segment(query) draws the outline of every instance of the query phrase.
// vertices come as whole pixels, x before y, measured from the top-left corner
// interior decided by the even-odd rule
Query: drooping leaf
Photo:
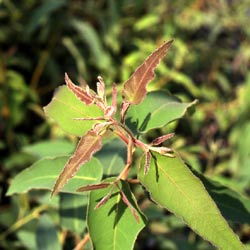
[[[147,92],[146,87],[149,82],[154,78],[154,71],[157,66],[165,55],[171,45],[173,41],[173,40],[166,42],[153,52],[136,70],[132,75],[124,84],[122,95],[124,96],[124,100],[130,103],[134,104],[138,104],[143,100],[146,95]]]
[[[126,124],[133,132],[138,133],[144,133],[152,129],[159,128],[171,122],[184,116],[188,109],[194,105],[195,105],[196,101],[188,103],[183,103],[175,97],[163,91],[154,91],[150,92],[140,105],[134,105],[130,107],[127,113],[126,118]]]
[[[73,194],[64,193],[60,193],[60,223],[61,227],[65,228],[71,231],[72,232],[79,234],[83,233],[86,226],[86,222],[85,220],[86,216],[87,204],[87,196],[85,195]]]
[[[158,204],[166,208],[177,216],[181,218],[199,235],[210,242],[221,250],[243,250],[243,246],[236,235],[233,232],[209,195],[205,189],[201,181],[196,177],[192,173],[179,157],[176,153],[175,158],[166,157],[156,153],[152,153],[153,155],[148,173],[145,176],[143,167],[140,168],[138,177],[143,186],[148,190],[152,199]]]
[[[61,157],[50,158],[52,157],[42,159],[38,161],[28,168],[19,173],[11,182],[11,184],[8,190],[7,195],[12,195],[16,193],[23,193],[27,192],[32,189],[43,189],[52,190],[54,184],[58,176],[62,170],[69,158],[69,156],[59,156]],[[92,158],[89,162],[85,163],[83,167],[78,170],[77,174],[63,187],[63,192],[67,192],[74,193],[78,187],[91,184],[97,183],[101,180],[102,176],[102,167],[100,163],[96,158]]]
[[[54,95],[52,100],[44,109],[45,113],[50,117],[56,121],[62,129],[69,133],[79,136],[84,135],[87,131],[91,129],[93,125],[96,121],[88,120],[84,121],[76,120],[76,118],[93,118],[103,116],[103,112],[100,108],[95,105],[91,105],[87,106],[82,102],[70,91],[66,85],[58,88]]]
[[[142,230],[145,225],[145,220],[144,216],[140,211],[137,205],[134,197],[130,190],[129,186],[126,182],[122,181],[119,184],[120,188],[126,196],[129,202],[132,206],[139,220],[137,222],[131,210],[124,202],[120,194],[120,191],[116,186],[113,190],[112,194],[104,205],[97,209],[94,209],[100,200],[111,191],[112,186],[103,189],[91,191],[89,201],[87,220],[90,236],[95,250],[101,250],[105,248],[105,250],[111,250],[124,249],[129,250],[133,249],[134,244],[138,233]]]
[[[53,195],[59,192],[67,182],[68,180],[74,176],[80,167],[80,166],[89,161],[94,153],[101,149],[102,146],[101,141],[102,141],[101,136],[96,133],[95,131],[91,130],[90,130],[81,138],[73,155],[72,155],[57,179],[52,191],[52,195]]]
[[[81,46],[87,47],[87,49],[90,53],[91,54],[89,58],[90,61],[94,62],[94,63],[98,68],[102,70],[105,69],[109,69],[111,64],[110,62],[111,60],[109,55],[105,50],[103,47],[101,38],[100,37],[94,28],[90,23],[86,22],[81,21],[83,20],[77,19],[70,19],[69,22],[73,29],[77,31],[79,35],[79,39],[85,43]]]

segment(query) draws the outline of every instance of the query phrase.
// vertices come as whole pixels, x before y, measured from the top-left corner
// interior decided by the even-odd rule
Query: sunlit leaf
[[[66,155],[71,154],[74,150],[75,146],[73,143],[66,140],[58,139],[54,140],[41,141],[33,144],[31,144],[26,146],[22,148],[22,152],[23,151],[38,157],[40,158],[49,157],[54,157],[62,155]]]
[[[58,176],[62,170],[69,158],[69,156],[59,156],[61,157],[49,158],[45,158],[40,160],[35,163],[30,167],[24,170],[17,175],[15,177],[11,182],[11,184],[8,190],[7,195],[12,195],[15,193],[23,193],[27,192],[32,189],[43,189],[52,190],[54,184]],[[97,183],[101,180],[102,176],[102,167],[100,163],[96,158],[92,158],[89,162],[85,163],[83,167],[78,170],[77,174],[63,187],[63,192],[75,192],[77,188],[81,186],[86,185]]]
[[[102,189],[91,191],[89,201],[88,213],[87,218],[89,231],[93,246],[95,250],[108,250],[123,249],[130,250],[132,249],[138,234],[142,229],[145,225],[145,219],[143,215],[140,211],[137,205],[134,197],[130,190],[129,185],[122,181],[118,184],[124,193],[139,219],[137,222],[131,210],[124,202],[120,194],[120,191],[116,186],[113,190],[112,194],[104,205],[97,209],[94,209],[100,200],[112,190],[112,186]]]
[[[75,135],[80,136],[84,135],[87,131],[91,129],[93,125],[96,121],[87,120],[83,121],[79,120],[76,120],[76,118],[91,118],[103,116],[103,111],[95,105],[91,105],[87,106],[82,102],[70,91],[66,85],[58,88],[54,95],[52,100],[44,109],[46,114],[57,122],[61,128],[67,132]]]
[[[175,158],[166,157],[156,153],[152,153],[153,155],[148,173],[145,176],[143,167],[140,168],[139,175],[139,179],[143,185],[149,192],[152,199],[158,204],[166,208],[177,216],[181,218],[198,234],[222,250],[243,250],[243,246],[237,237],[230,228],[213,201],[198,178],[194,176],[187,166],[183,162],[177,154]]]
[[[150,92],[140,105],[131,105],[127,113],[126,119],[126,123],[131,129],[135,133],[144,133],[151,129],[159,128],[171,122],[184,116],[188,109],[194,105],[195,105],[196,101],[188,103],[183,103],[175,97],[163,91],[153,91],[155,92]]]
[[[196,171],[192,169],[192,172],[201,179],[208,192],[211,196],[217,205],[221,212],[224,217],[225,218],[233,222],[243,223],[247,223],[250,224],[250,200],[245,197],[239,193],[223,185],[216,181],[211,180]]]
[[[127,101],[130,103],[134,104],[138,104],[143,100],[146,95],[147,92],[146,87],[149,82],[153,79],[154,75],[154,71],[157,66],[161,60],[165,55],[167,51],[171,45],[173,41],[174,40],[172,40],[165,43],[153,52],[136,70],[132,75],[124,84],[122,94],[124,97],[125,101]]]
[[[82,165],[90,160],[92,156],[96,151],[100,150],[102,146],[101,141],[102,140],[100,135],[96,134],[94,131],[90,130],[81,138],[75,151],[73,155],[72,155],[57,179],[52,191],[52,195],[53,195],[59,192],[67,182],[68,180],[74,176],[80,167]]]

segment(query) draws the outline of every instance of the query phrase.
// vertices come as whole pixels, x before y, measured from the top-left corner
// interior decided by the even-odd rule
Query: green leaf
[[[53,15],[53,13],[67,4],[67,1],[65,0],[59,0],[57,1],[52,1],[54,2],[48,1],[44,1],[40,4],[39,4],[37,8],[32,11],[29,16],[30,18],[30,20],[27,27],[26,28],[26,32],[29,34],[33,32],[40,27],[40,26],[45,25],[48,23],[48,19]]]
[[[132,249],[138,234],[143,228],[145,225],[145,219],[143,215],[140,211],[137,205],[134,197],[130,190],[129,186],[126,182],[122,181],[119,184],[121,189],[125,194],[130,203],[133,207],[140,221],[137,222],[129,207],[124,203],[122,199],[118,187],[110,186],[106,188],[92,191],[90,193],[88,212],[87,218],[89,231],[93,246],[95,250],[113,250],[124,249],[128,250]],[[96,205],[100,202],[100,200],[110,192],[112,188],[114,188],[111,196],[106,203],[99,208],[95,209]]]
[[[94,104],[88,106],[83,103],[65,86],[61,86],[56,91],[52,100],[44,109],[45,113],[50,117],[56,121],[62,129],[69,133],[79,136],[84,135],[87,131],[91,129],[93,125],[97,121],[87,121],[75,120],[75,118],[92,118],[99,117],[103,116],[103,111]]]
[[[15,193],[22,193],[27,192],[32,189],[44,189],[51,190],[54,184],[56,179],[62,170],[69,158],[68,156],[60,156],[62,157],[49,158],[45,158],[38,161],[31,166],[20,173],[13,179],[6,195],[11,195]],[[96,158],[92,158],[91,161],[87,162],[68,183],[64,186],[63,191],[73,193],[79,187],[84,185],[88,185],[92,184],[97,183],[101,180],[102,176],[102,168],[100,162]]]
[[[61,250],[61,247],[57,233],[56,227],[53,223],[48,215],[44,214],[41,216],[40,216],[36,232],[36,234],[37,250]]]
[[[88,47],[87,48],[87,49],[91,54],[90,58],[89,59],[100,69],[108,69],[110,65],[110,58],[108,54],[103,47],[99,36],[95,29],[88,22],[84,22],[79,19],[73,19],[69,20],[72,27],[73,28],[78,32],[79,36],[79,37],[84,43],[84,48]]]
[[[86,216],[87,204],[87,196],[85,195],[73,194],[64,193],[60,193],[60,223],[62,227],[67,229],[75,233],[79,234],[83,233],[84,230],[86,226],[86,222],[85,220]]]
[[[70,179],[74,176],[82,165],[90,160],[95,152],[101,149],[102,145],[101,143],[102,139],[100,135],[98,135],[95,131],[91,130],[90,130],[81,138],[74,153],[66,164],[62,171],[56,180],[55,184],[52,190],[52,195],[57,194],[64,186],[68,181]]]
[[[157,66],[165,55],[168,50],[172,44],[173,40],[166,42],[157,49],[151,54],[146,59],[136,70],[132,75],[124,84],[123,91],[122,89],[122,94],[124,97],[125,101],[126,101],[133,104],[139,104],[143,100],[147,93],[146,87],[149,82],[154,78],[154,71]]]
[[[33,229],[32,231],[30,230],[31,231],[25,230],[18,230],[17,235],[18,239],[21,241],[23,246],[25,246],[26,249],[31,250],[37,250],[36,243],[35,235]]]
[[[108,175],[106,176],[116,175],[120,173],[124,167],[125,165],[127,153],[127,148],[124,142],[117,138],[116,138],[103,145],[102,149],[95,154],[95,157],[99,159],[103,166],[103,174]]]
[[[237,192],[223,185],[216,181],[211,180],[196,171],[192,169],[191,169],[194,174],[202,181],[206,189],[217,205],[221,212],[224,218],[233,222],[241,223],[241,224],[245,223],[250,224],[250,200],[244,197],[244,196]]]
[[[163,91],[154,91],[150,92],[140,105],[131,105],[127,113],[126,118],[126,122],[127,126],[131,128],[132,131],[137,131],[141,133],[145,133],[149,130],[162,127],[170,122],[183,117],[187,110],[189,108],[196,104],[196,100],[190,103],[182,103],[175,97]]]
[[[237,237],[230,228],[213,201],[198,178],[194,176],[187,166],[186,166],[176,153],[175,158],[166,157],[156,153],[152,153],[153,158],[152,158],[149,171],[145,176],[143,167],[140,168],[138,177],[143,186],[148,190],[152,199],[158,204],[166,208],[177,216],[183,219],[187,224],[191,228],[202,237],[210,242],[221,250],[243,250],[243,246]]]
[[[40,158],[49,157],[53,157],[62,155],[66,155],[71,153],[74,151],[75,145],[67,140],[58,139],[51,141],[53,140],[42,141],[23,147],[22,150],[23,151],[27,153],[31,154]]]

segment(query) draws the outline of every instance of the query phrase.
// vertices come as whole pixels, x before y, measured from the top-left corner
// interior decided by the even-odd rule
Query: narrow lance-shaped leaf
[[[78,98],[87,105],[88,105],[92,104],[95,100],[95,94],[91,93],[90,91],[91,91],[88,86],[85,89],[78,86],[73,83],[67,74],[66,72],[65,74],[65,81],[67,85],[67,86],[75,95]]]
[[[161,60],[165,55],[171,45],[173,41],[173,40],[166,42],[152,53],[136,70],[132,75],[124,84],[122,94],[124,97],[125,101],[126,101],[132,104],[139,104],[143,100],[146,95],[147,92],[146,87],[149,82],[153,79],[154,75],[154,71],[157,66]]]
[[[174,135],[174,133],[170,133],[165,135],[164,135],[157,138],[153,140],[151,144],[154,145],[158,145],[169,139],[171,139]]]
[[[102,145],[101,144],[101,136],[96,133],[95,131],[91,130],[90,130],[81,138],[75,151],[75,152],[66,164],[63,170],[57,179],[52,191],[52,192],[51,196],[59,192],[67,182],[69,179],[73,177],[78,170],[81,165],[89,161],[94,153],[101,149]]]

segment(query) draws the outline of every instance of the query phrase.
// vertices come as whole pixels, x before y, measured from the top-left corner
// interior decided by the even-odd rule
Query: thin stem
[[[45,210],[49,208],[49,206],[47,205],[43,205],[35,209],[28,215],[22,218],[16,222],[4,232],[0,235],[0,240],[2,240],[7,236],[12,233],[18,230],[18,229],[32,220],[39,217],[40,213]]]
[[[139,184],[140,183],[139,179],[127,179],[128,182],[132,184]]]
[[[128,144],[129,139],[123,134],[119,132],[121,131],[113,130],[111,131],[118,136],[127,144]]]
[[[82,240],[78,243],[74,249],[75,250],[82,250],[85,244],[90,240],[90,235],[88,234],[90,233],[86,234]]]
[[[132,137],[131,139],[130,137],[128,142],[127,157],[127,162],[124,168],[120,174],[117,178],[116,182],[117,181],[118,181],[122,179],[122,180],[126,180],[129,173],[130,168],[131,166],[133,153],[134,151],[134,145]]]

